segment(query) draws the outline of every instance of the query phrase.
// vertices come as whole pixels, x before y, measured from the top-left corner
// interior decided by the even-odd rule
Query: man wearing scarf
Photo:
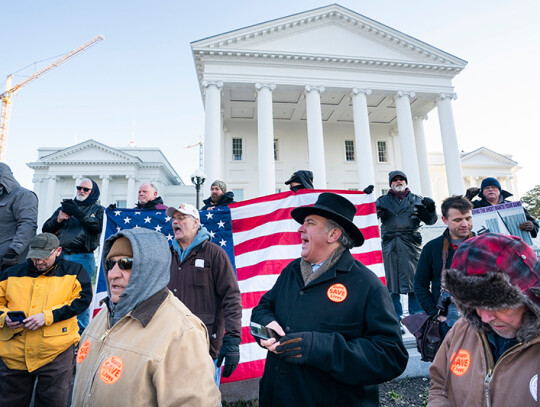
[[[435,202],[430,198],[420,196],[412,193],[407,186],[407,175],[401,171],[391,171],[389,175],[389,183],[390,189],[387,194],[380,197],[376,200],[377,216],[381,222],[382,248],[387,288],[390,292],[396,313],[399,319],[402,319],[403,311],[400,299],[401,294],[407,294],[409,314],[417,313],[422,311],[413,291],[413,283],[414,275],[420,254],[422,238],[418,231],[421,221],[430,226],[437,221]]]
[[[98,186],[94,181],[88,178],[82,178],[77,186],[75,199],[64,199],[61,205],[43,225],[43,232],[53,233],[58,237],[64,259],[76,262],[82,265],[88,273],[91,281],[94,276],[96,269],[94,253],[99,244],[102,229],[104,208],[98,204],[100,193]],[[89,323],[90,312],[87,310],[78,316],[78,321],[81,333]]]

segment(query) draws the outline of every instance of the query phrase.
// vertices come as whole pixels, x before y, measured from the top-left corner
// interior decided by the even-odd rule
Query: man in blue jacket
[[[377,276],[353,257],[349,250],[363,244],[364,237],[353,221],[357,209],[350,201],[334,193],[322,193],[314,206],[302,206],[291,210],[291,216],[302,226],[298,229],[302,241],[301,258],[294,260],[282,271],[273,288],[265,294],[252,312],[251,321],[272,329],[281,335],[281,339],[259,340],[260,345],[269,350],[263,376],[260,383],[259,406],[379,406],[378,384],[395,378],[405,370],[408,357],[401,338],[398,322],[388,292]]]

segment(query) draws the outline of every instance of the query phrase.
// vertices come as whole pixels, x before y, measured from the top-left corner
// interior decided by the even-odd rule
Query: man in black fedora
[[[292,261],[281,273],[272,289],[267,292],[253,310],[251,320],[275,331],[282,339],[258,340],[259,344],[269,350],[263,376],[260,383],[259,406],[379,406],[378,384],[395,378],[405,370],[408,357],[402,342],[398,322],[387,290],[374,273],[352,257],[349,249],[363,245],[364,237],[353,221],[357,208],[341,195],[322,192],[314,206],[302,206],[291,210],[291,216],[301,225],[298,230],[302,241],[301,258]]]

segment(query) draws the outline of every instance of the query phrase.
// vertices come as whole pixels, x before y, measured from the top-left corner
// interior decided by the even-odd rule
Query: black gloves
[[[470,187],[472,188],[468,188],[465,194],[465,198],[469,200],[470,201],[479,194],[480,190],[480,188],[476,187]]]
[[[117,204],[115,203],[111,203],[107,208],[107,209],[112,211],[113,210],[117,209]]]
[[[424,197],[421,202],[423,202],[422,203],[428,212],[432,213],[435,212],[436,208],[435,201],[428,197]]]
[[[84,213],[83,213],[72,199],[64,199],[61,206],[63,212],[71,216],[74,216],[79,219],[85,217]]]
[[[371,185],[367,186],[367,187],[363,189],[363,192],[367,194],[371,194],[373,192],[374,188],[374,186],[372,185]]]
[[[220,367],[225,358],[225,363],[222,372],[222,377],[229,377],[234,371],[238,365],[240,359],[239,350],[239,346],[241,342],[241,338],[230,336],[225,335],[223,338],[223,342],[216,364],[217,367]]]
[[[310,354],[313,340],[313,332],[301,332],[299,333],[289,334],[280,339],[280,345],[276,347],[276,351],[279,357],[290,363],[299,364],[305,363]]]
[[[9,248],[5,254],[2,259],[1,265],[1,269],[3,270],[7,268],[15,265],[18,264],[18,255],[14,249],[10,248]]]

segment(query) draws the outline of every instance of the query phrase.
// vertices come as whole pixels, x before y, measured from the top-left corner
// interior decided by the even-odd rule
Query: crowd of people
[[[375,201],[380,227],[386,286],[368,268],[353,257],[350,249],[364,245],[364,234],[355,224],[356,206],[338,193],[321,192],[314,205],[299,206],[290,211],[301,239],[300,257],[288,264],[251,313],[251,324],[265,328],[268,336],[254,336],[258,345],[268,350],[259,393],[259,406],[378,406],[378,385],[404,373],[409,357],[402,341],[403,294],[408,298],[408,314],[423,312],[440,320],[444,340],[430,369],[431,384],[428,406],[507,405],[534,406],[540,402],[540,261],[522,238],[494,233],[474,236],[472,208],[501,204],[510,196],[495,178],[485,178],[480,188],[443,200],[440,218],[447,227],[441,235],[422,246],[421,224],[434,225],[438,217],[434,200],[410,192],[406,173],[394,170],[388,175],[389,191]],[[201,224],[199,210],[188,203],[167,207],[151,182],[139,186],[137,210],[165,210],[175,234],[171,246],[163,234],[144,228],[122,230],[106,239],[101,250],[108,291],[102,308],[91,321],[89,311],[95,270],[94,252],[100,243],[105,208],[99,204],[99,187],[91,178],[79,179],[73,199],[65,199],[37,233],[37,196],[19,185],[8,166],[0,162],[0,399],[3,405],[34,406],[220,406],[220,377],[230,377],[240,363],[243,313],[239,287],[234,269],[224,249],[210,241],[210,232]],[[215,181],[201,211],[234,203],[234,195],[222,180]],[[313,188],[313,172],[300,169],[285,182],[292,192]],[[525,211],[525,219],[518,228],[536,238],[540,225]],[[371,185],[362,190],[367,194],[374,193]]]

